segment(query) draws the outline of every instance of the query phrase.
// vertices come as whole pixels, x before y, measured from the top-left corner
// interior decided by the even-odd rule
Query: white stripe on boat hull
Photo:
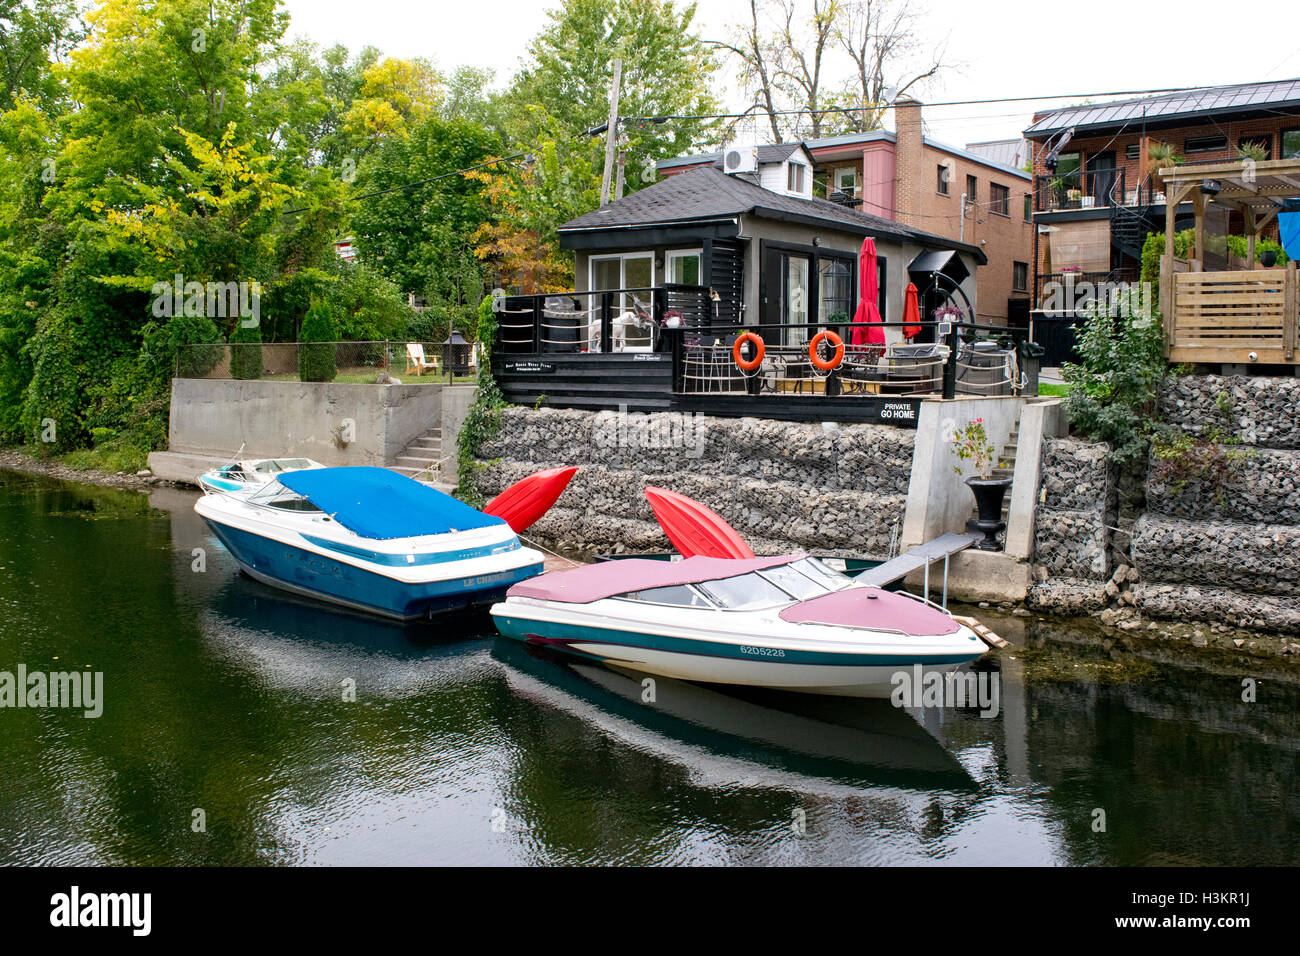
[[[841,666],[817,664],[795,664],[690,654],[591,642],[576,642],[567,646],[571,649],[597,657],[609,664],[656,676],[713,683],[742,685],[838,696],[877,698],[889,698],[893,690],[893,676],[902,671],[911,678],[914,661],[900,654],[897,665],[865,666]],[[923,672],[944,674],[959,668],[960,663],[925,665]]]

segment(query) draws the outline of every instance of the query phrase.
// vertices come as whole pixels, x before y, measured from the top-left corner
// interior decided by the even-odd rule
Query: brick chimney
[[[922,228],[922,197],[926,182],[923,169],[922,103],[904,94],[894,101],[896,144],[895,201],[895,218],[899,223],[917,228]]]

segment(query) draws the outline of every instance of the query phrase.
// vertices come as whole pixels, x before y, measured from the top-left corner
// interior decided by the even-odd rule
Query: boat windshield
[[[290,495],[262,501],[261,503],[270,507],[288,511],[318,513],[322,510],[304,498]]]
[[[640,590],[623,595],[626,599],[658,604],[699,608],[710,608],[708,601],[695,589],[686,585],[675,585]]]
[[[698,585],[708,598],[721,607],[734,610],[790,603],[792,599],[790,594],[758,573],[752,572],[744,574],[702,583]]]
[[[816,581],[821,582],[828,590],[839,590],[853,583],[852,577],[827,567],[823,562],[816,558],[802,558],[788,566],[794,568]]]
[[[764,569],[758,573],[798,600],[805,600],[821,596],[837,588],[826,583],[819,577],[815,578],[799,571],[792,565],[779,565]]]
[[[249,503],[281,510],[299,512],[318,513],[322,510],[306,498],[287,488],[275,480],[271,480],[250,495],[247,499]]]
[[[298,470],[308,468],[311,464],[310,460],[298,458],[280,459],[265,460],[258,462],[254,465],[254,472],[261,474],[275,474],[285,471]]]

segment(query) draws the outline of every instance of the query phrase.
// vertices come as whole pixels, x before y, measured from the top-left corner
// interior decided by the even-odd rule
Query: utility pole
[[[615,200],[621,199],[624,195],[625,179],[625,171],[626,153],[620,149],[617,158],[617,170],[616,174],[614,196]]]
[[[618,111],[622,63],[621,58],[614,58],[613,63],[613,72],[610,97],[610,108],[606,134],[606,151],[603,175],[600,206],[609,204],[611,181],[617,143]]]

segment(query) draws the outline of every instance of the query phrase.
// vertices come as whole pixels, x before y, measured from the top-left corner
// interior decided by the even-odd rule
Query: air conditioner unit
[[[729,174],[746,173],[756,172],[758,166],[757,157],[757,146],[750,144],[726,147],[723,152],[723,171]]]

